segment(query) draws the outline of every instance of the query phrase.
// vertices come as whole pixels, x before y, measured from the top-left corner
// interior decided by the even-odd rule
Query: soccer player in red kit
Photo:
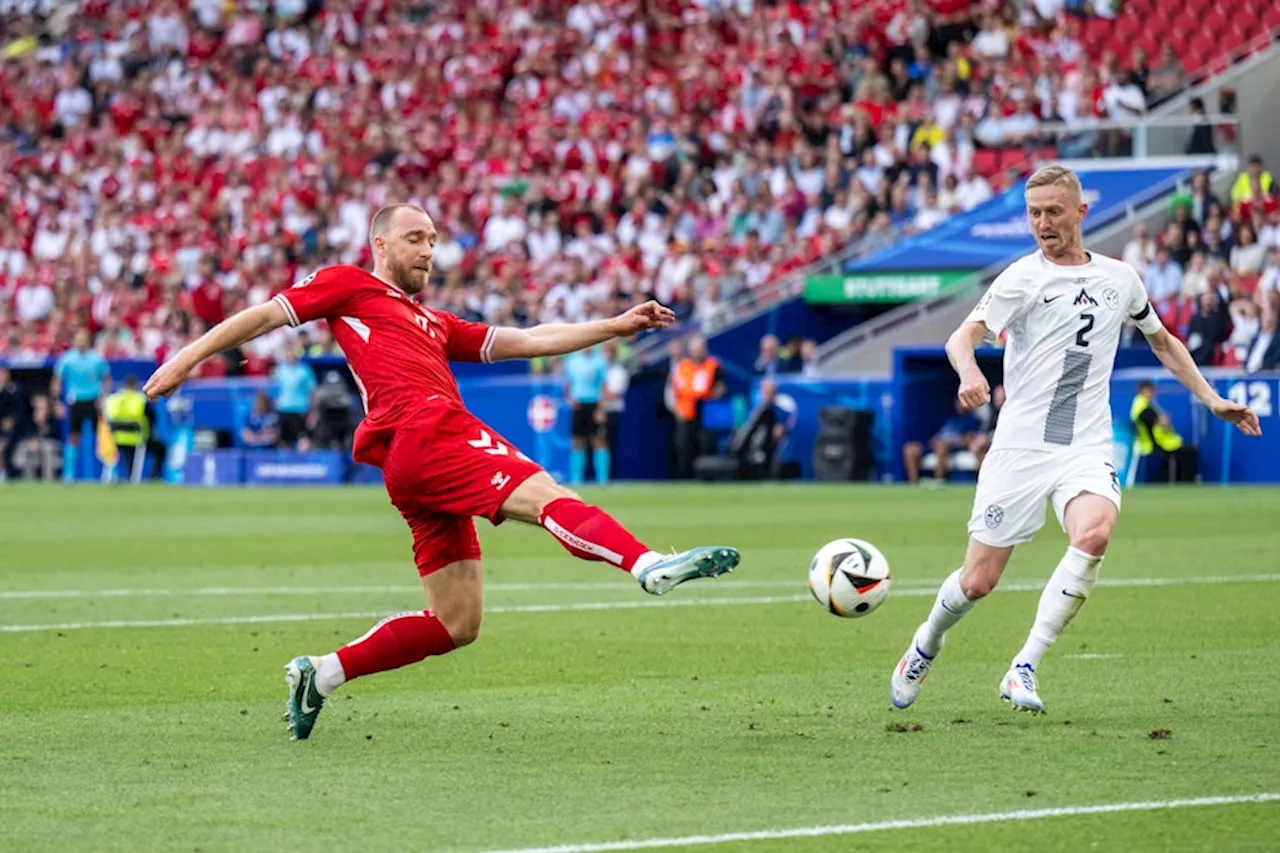
[[[368,413],[355,435],[354,459],[381,468],[389,497],[412,530],[415,560],[431,609],[387,617],[360,638],[325,656],[300,656],[286,666],[289,729],[293,739],[307,739],[327,696],[350,679],[407,665],[472,643],[483,619],[481,554],[472,517],[481,516],[496,524],[507,518],[542,526],[576,558],[608,562],[632,574],[646,592],[659,595],[688,580],[721,575],[738,565],[739,552],[729,547],[702,547],[667,557],[650,550],[603,510],[585,503],[465,408],[448,361],[491,361],[561,355],[673,323],[672,311],[652,301],[611,319],[573,324],[546,324],[526,330],[485,326],[422,306],[412,297],[426,287],[438,231],[420,207],[400,203],[377,211],[370,226],[370,241],[375,259],[372,273],[353,266],[325,267],[268,302],[236,314],[178,352],[152,375],[143,389],[152,400],[176,389],[203,359],[284,326],[325,318],[346,356]]]

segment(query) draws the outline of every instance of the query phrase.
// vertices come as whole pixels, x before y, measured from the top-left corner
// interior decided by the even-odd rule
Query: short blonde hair
[[[1077,198],[1082,198],[1083,194],[1081,182],[1076,174],[1066,167],[1059,165],[1051,165],[1040,168],[1029,178],[1026,184],[1026,189],[1057,185],[1065,187],[1072,191]]]

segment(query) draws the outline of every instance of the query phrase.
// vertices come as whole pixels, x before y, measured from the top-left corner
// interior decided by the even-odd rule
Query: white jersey
[[[1084,266],[1054,265],[1038,251],[1015,262],[998,276],[967,319],[984,323],[992,340],[1007,330],[1004,383],[1006,398],[992,442],[992,450],[1003,448],[1051,450],[1066,447],[1109,448],[1112,442],[1109,390],[1114,363],[1124,323],[1129,318],[1147,336],[1163,327],[1134,268],[1121,261],[1092,252]]]

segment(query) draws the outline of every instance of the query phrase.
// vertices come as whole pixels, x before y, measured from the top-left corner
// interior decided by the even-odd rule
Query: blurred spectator
[[[1198,449],[1187,444],[1172,426],[1170,419],[1156,406],[1156,387],[1153,382],[1144,381],[1139,384],[1136,397],[1131,407],[1131,420],[1135,435],[1137,453],[1141,457],[1155,456],[1160,474],[1159,479],[1164,482],[1195,482],[1198,474]]]
[[[1251,225],[1243,222],[1237,230],[1236,243],[1230,251],[1229,260],[1232,271],[1239,276],[1257,276],[1261,274],[1265,259],[1265,248],[1257,242],[1255,233]]]
[[[1183,152],[1190,155],[1199,155],[1216,154],[1216,149],[1213,127],[1208,120],[1205,105],[1201,98],[1195,97],[1188,104],[1188,115],[1196,120],[1188,132],[1187,140]]]
[[[1146,267],[1144,279],[1149,294],[1158,312],[1164,315],[1174,304],[1180,292],[1183,278],[1183,268],[1171,259],[1171,254],[1168,248],[1161,246],[1156,251],[1154,260]]]
[[[357,404],[338,370],[331,370],[326,372],[322,381],[312,395],[312,409],[314,446],[320,449],[347,450],[354,431],[353,407]]]
[[[241,430],[241,443],[244,447],[252,449],[262,449],[276,447],[279,441],[279,418],[274,409],[270,394],[265,390],[259,390],[255,395],[252,407]]]
[[[1250,200],[1257,188],[1262,193],[1272,193],[1272,174],[1265,169],[1264,162],[1260,155],[1254,154],[1249,157],[1246,169],[1239,174],[1230,191],[1230,201],[1234,209],[1242,203]]]
[[[778,338],[771,333],[762,337],[759,346],[759,353],[753,367],[755,376],[772,378],[785,370],[780,352],[780,343]]]
[[[616,458],[618,427],[626,405],[626,395],[630,385],[630,373],[621,361],[618,341],[607,341],[603,346],[603,352],[608,365],[600,408],[604,411],[605,446],[609,449],[608,465],[602,470],[596,469],[597,478],[603,476],[606,481],[612,480],[612,460]]]
[[[675,478],[688,479],[693,476],[693,464],[700,452],[702,443],[702,408],[705,402],[724,396],[725,388],[718,361],[708,354],[706,340],[697,335],[687,342],[688,355],[675,365],[670,379],[675,418],[674,444],[676,459]]]
[[[1276,335],[1277,327],[1277,307],[1272,303],[1260,309],[1260,320],[1258,333],[1250,344],[1244,359],[1245,369],[1251,373],[1259,371],[1275,369],[1280,363],[1280,335]]]
[[[951,462],[950,457],[954,451],[968,450],[979,460],[989,446],[989,440],[977,415],[964,411],[957,400],[955,414],[946,420],[940,429],[929,441],[929,445],[935,455],[934,481],[940,484],[946,481]],[[922,463],[925,453],[924,443],[913,441],[903,445],[903,460],[908,482],[914,484],[919,483]]]
[[[311,396],[316,387],[315,373],[310,366],[299,361],[298,354],[292,346],[284,350],[283,359],[272,371],[271,378],[276,387],[275,408],[279,415],[279,446],[284,449],[305,449],[309,444],[307,425],[308,414],[311,410]]]
[[[14,455],[28,417],[26,396],[21,387],[14,382],[10,370],[0,363],[0,482],[4,481],[11,471],[14,463]]]
[[[29,427],[17,447],[14,462],[21,471],[24,479],[30,481],[36,479],[37,469],[41,479],[47,481],[53,480],[58,467],[61,451],[58,426],[51,409],[49,397],[45,395],[37,395],[32,398],[32,409]]]
[[[1216,290],[1208,290],[1199,297],[1188,327],[1186,344],[1196,364],[1203,367],[1214,365],[1219,345],[1227,340],[1229,323],[1229,317],[1220,295]]]
[[[1140,223],[1135,227],[1133,238],[1127,242],[1122,252],[1122,260],[1138,271],[1146,270],[1156,255],[1156,242],[1150,238],[1148,228],[1145,223]]]
[[[776,382],[771,378],[765,378],[760,382],[759,399],[744,423],[734,434],[730,441],[729,452],[738,462],[740,478],[757,480],[777,477],[780,453],[796,421],[796,402],[788,396],[778,394]]]

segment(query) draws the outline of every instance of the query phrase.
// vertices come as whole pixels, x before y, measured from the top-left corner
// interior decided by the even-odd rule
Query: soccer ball
[[[884,556],[876,547],[865,541],[851,538],[843,538],[828,543],[819,550],[812,561],[809,573],[809,588],[818,603],[837,616],[852,618],[862,617],[874,611],[887,597],[891,584],[889,564]]]

